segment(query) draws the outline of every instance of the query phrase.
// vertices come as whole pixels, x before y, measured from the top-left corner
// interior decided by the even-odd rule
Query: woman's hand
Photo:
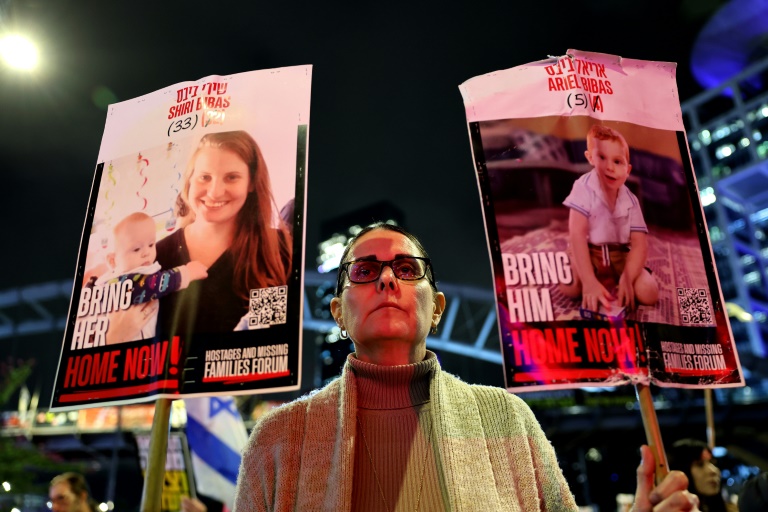
[[[108,315],[109,325],[106,337],[106,345],[121,343],[140,339],[140,331],[150,317],[158,311],[159,305],[158,300],[150,300],[149,302],[132,306],[125,310],[113,312]]]
[[[699,498],[688,491],[688,479],[685,474],[679,471],[670,471],[658,486],[654,487],[655,465],[655,460],[652,450],[644,444],[641,448],[642,461],[637,470],[637,485],[634,504],[632,512],[668,512],[686,511],[698,512]]]
[[[203,502],[196,498],[191,498],[184,496],[181,500],[181,506],[183,512],[207,512],[207,508]]]
[[[83,274],[83,279],[82,286],[85,286],[92,277],[96,278],[100,277],[110,271],[110,267],[105,263],[101,263],[94,267],[85,270]]]

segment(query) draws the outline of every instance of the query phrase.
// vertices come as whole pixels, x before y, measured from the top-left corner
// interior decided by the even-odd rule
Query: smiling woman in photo
[[[184,291],[159,299],[158,334],[168,339],[177,334],[188,339],[191,334],[232,331],[247,311],[249,290],[286,284],[290,270],[292,245],[290,233],[276,214],[277,210],[271,189],[269,172],[257,142],[246,131],[231,131],[204,135],[189,160],[176,206],[176,212],[182,227],[157,243],[157,260],[163,268],[171,268],[197,260],[207,268],[207,278],[193,283]],[[157,300],[116,313],[111,317],[108,336],[119,337],[149,312],[158,307]]]

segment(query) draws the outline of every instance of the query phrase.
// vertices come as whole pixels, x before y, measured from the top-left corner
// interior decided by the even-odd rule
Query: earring
[[[341,328],[340,329],[340,333],[339,335],[340,339],[344,340],[348,339],[348,333],[345,329]]]
[[[435,334],[437,334],[437,324],[435,323],[434,322],[431,326],[430,333],[434,335]]]

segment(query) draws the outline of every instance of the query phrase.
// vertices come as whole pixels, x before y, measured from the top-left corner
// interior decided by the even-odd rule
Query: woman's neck
[[[236,227],[234,223],[226,224],[212,224],[197,220],[185,228],[184,234],[191,260],[199,261],[208,266],[212,265],[231,245],[235,232]]]
[[[422,361],[426,356],[426,341],[415,345],[396,342],[384,341],[371,346],[366,346],[355,343],[355,356],[360,360],[372,364],[387,366],[394,366],[412,364]]]
[[[429,390],[431,375],[439,366],[434,353],[427,352],[424,359],[418,363],[407,365],[389,366],[369,364],[358,359],[355,354],[350,354],[347,359],[347,364],[351,367],[357,378],[357,392],[358,408],[367,409],[394,409],[409,408],[429,402]]]

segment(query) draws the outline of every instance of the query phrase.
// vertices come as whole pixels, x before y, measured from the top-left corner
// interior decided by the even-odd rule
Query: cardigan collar
[[[358,395],[357,400],[357,406],[362,409],[399,409],[411,407],[429,402],[429,389],[432,373],[438,366],[436,355],[428,351],[424,360],[413,364],[393,366],[386,366],[367,363],[356,358],[354,354],[350,354],[347,359],[347,364],[355,375]]]
[[[302,447],[298,486],[302,490],[296,504],[296,510],[322,510],[349,511],[352,495],[358,395],[358,380],[349,362],[343,368],[341,377],[322,390],[312,394],[307,409],[306,426]],[[448,510],[473,510],[479,502],[488,506],[488,510],[501,510],[485,432],[476,399],[470,387],[462,385],[449,375],[443,373],[434,353],[427,351],[427,359],[434,359],[429,381],[430,411],[434,433],[433,441],[437,454],[437,463],[442,469],[448,500]]]

